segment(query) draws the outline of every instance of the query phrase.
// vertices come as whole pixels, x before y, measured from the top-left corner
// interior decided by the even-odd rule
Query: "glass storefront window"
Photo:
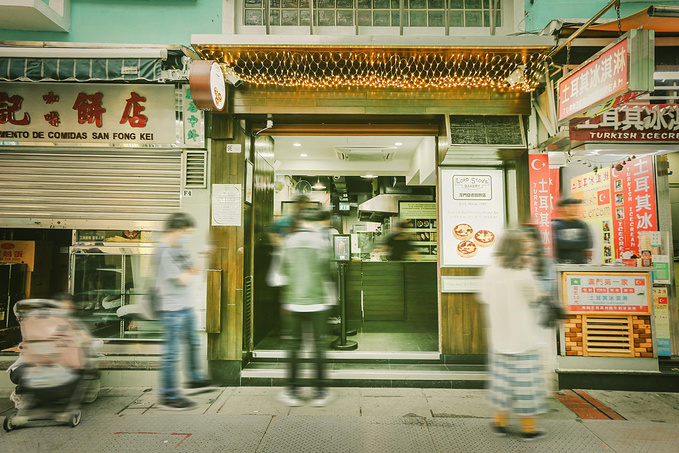
[[[145,290],[152,280],[153,257],[154,247],[149,243],[127,244],[104,244],[81,244],[71,247],[71,290],[73,294],[78,316],[96,338],[123,339],[155,339],[161,337],[160,324],[156,321],[145,321],[135,314],[141,312],[140,306],[133,306],[141,303]]]

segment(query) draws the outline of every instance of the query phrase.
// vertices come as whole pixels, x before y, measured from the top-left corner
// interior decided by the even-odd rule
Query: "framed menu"
[[[497,240],[505,227],[505,201],[503,175],[503,170],[488,168],[441,168],[440,173],[440,223],[438,231],[441,246],[440,261],[442,267],[478,267],[491,264]]]

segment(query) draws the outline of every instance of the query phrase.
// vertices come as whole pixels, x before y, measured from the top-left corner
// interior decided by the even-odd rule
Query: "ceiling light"
[[[296,142],[292,144],[294,145],[293,146],[297,147],[301,147],[301,143]]]
[[[307,157],[308,155],[304,153],[300,154],[300,157]]]
[[[394,143],[395,146],[400,146],[404,143],[398,142]]]
[[[366,174],[368,175],[363,175],[362,178],[371,179],[375,178],[377,176],[370,174]]]
[[[326,188],[326,186],[321,183],[320,182],[320,178],[318,178],[317,181],[317,183],[312,186],[312,189],[317,190],[322,190]]]

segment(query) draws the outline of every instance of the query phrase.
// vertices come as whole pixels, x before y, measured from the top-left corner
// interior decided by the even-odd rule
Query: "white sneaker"
[[[290,389],[286,389],[279,394],[279,400],[285,404],[290,407],[299,407],[303,405],[303,401],[301,399],[295,391]]]
[[[326,389],[322,389],[324,390],[317,391],[311,403],[315,407],[324,407],[331,400],[332,396],[331,392]]]

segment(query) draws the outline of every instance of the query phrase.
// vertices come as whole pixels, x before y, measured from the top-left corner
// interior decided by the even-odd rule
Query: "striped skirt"
[[[508,354],[490,353],[490,360],[491,375],[490,384],[490,402],[493,408],[499,411],[512,411],[520,416],[532,416],[545,412],[546,387],[540,354],[536,351],[527,353],[515,354]]]

